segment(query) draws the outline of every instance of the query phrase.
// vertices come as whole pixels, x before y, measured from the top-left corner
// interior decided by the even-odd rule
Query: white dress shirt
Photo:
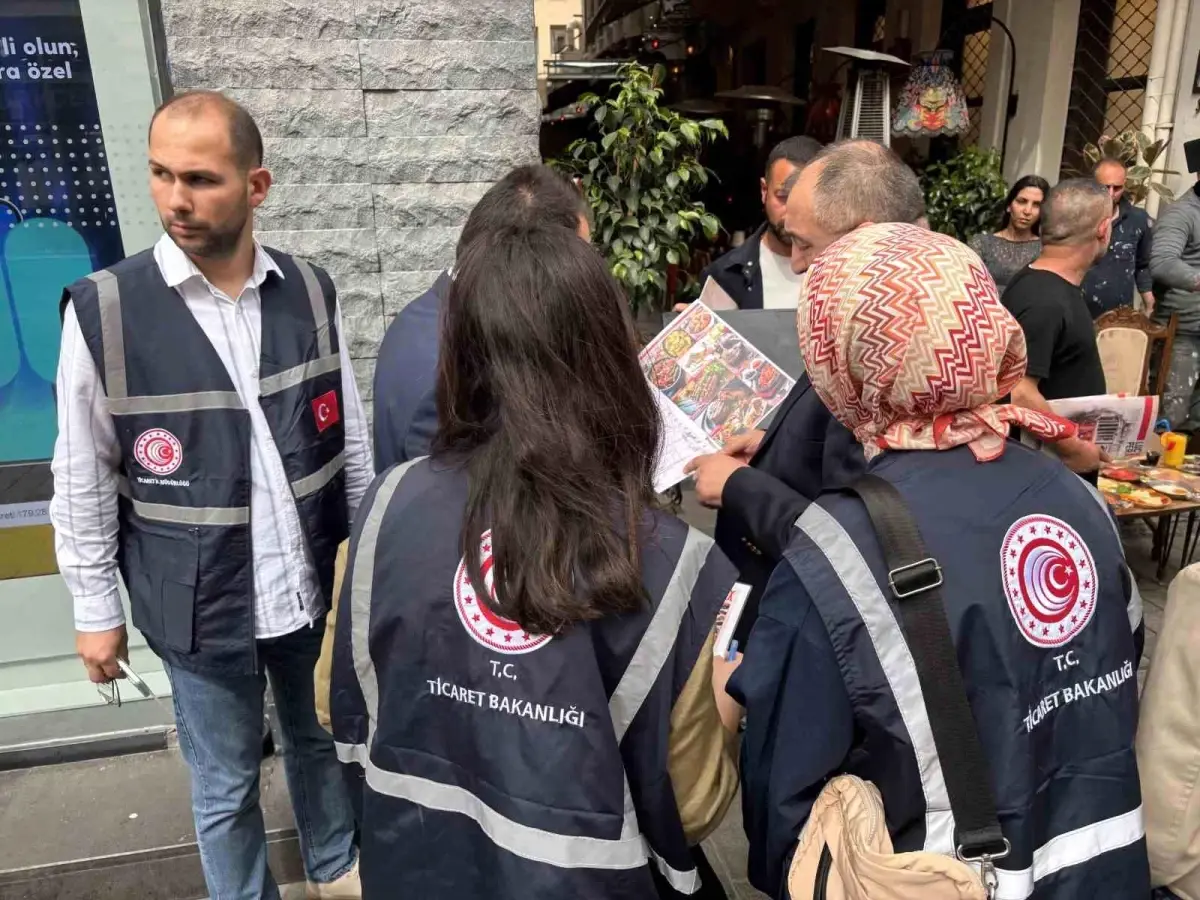
[[[320,605],[318,577],[309,559],[293,494],[259,400],[259,367],[262,327],[260,287],[270,272],[284,277],[276,263],[256,242],[254,270],[236,300],[213,286],[180,248],[165,234],[154,247],[154,257],[166,283],[180,294],[224,364],[251,419],[251,535],[253,551],[255,634],[260,639],[286,635],[312,623]],[[59,567],[74,600],[76,629],[102,632],[125,623],[117,586],[118,511],[116,478],[122,453],[97,369],[81,331],[72,305],[66,308],[57,378],[58,432],[52,465],[55,490],[50,506]],[[343,377],[343,409],[347,503],[352,517],[374,474],[366,420],[344,336],[339,305],[336,319]]]

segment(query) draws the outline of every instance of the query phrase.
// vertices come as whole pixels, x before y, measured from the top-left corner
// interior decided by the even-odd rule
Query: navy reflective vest
[[[118,563],[130,597],[133,620],[154,650],[172,666],[245,674],[256,669],[253,576],[250,519],[251,473],[251,421],[226,367],[180,295],[165,283],[151,251],[145,251],[68,286],[62,304],[72,303],[84,338],[99,372],[120,445]],[[327,274],[303,261],[268,250],[286,277],[271,274],[261,286],[262,340],[259,370],[260,402],[293,491],[306,545],[326,602],[331,594],[335,548],[349,535],[344,483],[344,428],[339,411],[344,409],[334,288]]]
[[[870,469],[895,485],[907,503],[929,551],[943,569],[942,597],[982,747],[988,758],[1000,822],[1013,850],[998,866],[998,900],[1148,897],[1149,879],[1134,744],[1137,716],[1137,661],[1131,629],[1141,623],[1141,603],[1107,507],[1091,488],[1055,461],[1010,441],[1002,459],[979,465],[966,447],[940,453],[888,453]],[[832,642],[855,714],[856,739],[845,769],[879,786],[896,849],[954,853],[954,821],[918,678],[905,641],[879,544],[861,501],[836,493],[813,504],[797,521],[798,535],[784,554],[819,611]]]
[[[420,460],[386,470],[369,490],[357,518],[337,625],[331,691],[331,712],[339,757],[365,768],[361,869],[365,897],[411,896],[431,900],[470,898],[653,898],[696,893],[701,883],[690,857],[667,768],[669,720],[676,700],[697,660],[737,573],[710,539],[668,515],[646,513],[641,537],[643,582],[650,601],[642,611],[578,625],[554,637],[531,635],[480,602],[466,575],[460,537],[468,487],[467,474],[436,461]],[[482,560],[485,580],[490,570],[490,542],[484,538]]]

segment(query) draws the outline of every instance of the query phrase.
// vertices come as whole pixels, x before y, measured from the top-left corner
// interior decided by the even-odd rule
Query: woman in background
[[[696,846],[719,824],[736,790],[735,720],[723,729],[713,690],[714,622],[737,574],[711,539],[653,508],[652,476],[661,438],[659,414],[637,356],[636,334],[625,297],[598,253],[566,227],[543,226],[480,237],[459,257],[442,324],[438,388],[439,427],[432,456],[389,469],[375,480],[358,514],[336,629],[331,698],[333,728],[341,759],[364,768],[361,874],[365,900],[390,898],[524,900],[723,897]]]
[[[1046,180],[1036,175],[1027,175],[1018,180],[1012,187],[1006,197],[1001,229],[993,234],[979,234],[970,240],[969,245],[980,257],[1002,293],[1013,276],[1039,256],[1041,250],[1040,233],[1041,207],[1051,187]]]

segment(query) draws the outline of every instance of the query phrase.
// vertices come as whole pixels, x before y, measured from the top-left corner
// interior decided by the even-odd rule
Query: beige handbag
[[[882,800],[875,785],[853,776],[845,775],[832,779],[820,793],[801,838],[787,877],[790,900],[986,900],[987,894],[979,874],[972,866],[946,855],[926,851],[895,854],[885,822]]]
[[[997,819],[988,770],[964,686],[939,589],[943,581],[940,567],[928,552],[904,501],[889,481],[866,474],[849,489],[861,499],[873,525],[889,572],[889,581],[902,624],[903,633],[917,671],[954,818],[958,858],[929,851],[894,853],[880,793],[875,785],[851,775],[836,776],[821,791],[804,829],[787,876],[790,900],[990,900],[998,884],[993,862],[1007,856],[1010,848]]]

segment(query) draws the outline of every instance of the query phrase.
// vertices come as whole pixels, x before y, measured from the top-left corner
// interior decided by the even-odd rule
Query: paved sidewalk
[[[0,772],[0,900],[195,900],[206,893],[195,844],[187,769],[176,748],[161,751],[27,769]],[[270,844],[272,870],[291,881],[302,877],[290,804],[280,761],[271,758],[262,765],[261,797]]]

